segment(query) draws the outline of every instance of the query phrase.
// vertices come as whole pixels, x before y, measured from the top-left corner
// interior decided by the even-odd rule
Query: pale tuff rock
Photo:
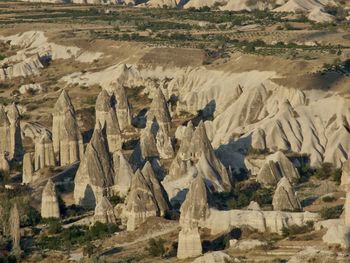
[[[10,156],[10,152],[13,151],[11,145],[11,129],[9,120],[5,111],[5,109],[1,104],[0,107],[0,152],[4,154],[9,154]]]
[[[127,221],[127,230],[132,231],[149,217],[156,216],[164,215],[169,208],[168,203],[164,195],[164,191],[155,176],[151,169],[150,164],[146,164],[142,172],[138,170],[133,178],[130,191],[127,197],[125,206],[123,212],[123,216]]]
[[[211,252],[207,253],[200,257],[194,260],[192,263],[232,263],[233,261],[233,260],[230,256],[225,253],[221,251],[214,251],[216,252]]]
[[[53,180],[49,179],[43,190],[42,196],[41,207],[41,214],[42,218],[60,218],[60,215],[59,206],[57,194],[55,188],[55,184],[51,181]]]
[[[54,155],[53,142],[51,136],[48,132],[44,132],[41,137],[36,140],[35,145],[35,162],[34,160],[35,166],[35,171],[45,167],[51,167],[55,166],[55,159]]]
[[[145,128],[141,131],[140,140],[139,146],[141,151],[141,156],[143,160],[154,157],[158,157],[159,155],[156,142],[154,133],[155,133],[154,129],[153,122],[147,122],[147,124]]]
[[[22,61],[14,64],[7,67],[2,67],[0,70],[0,80],[11,79],[17,77],[27,77],[33,75],[37,75],[41,72],[39,71],[44,68],[44,65],[42,64],[40,56],[37,54],[33,56],[26,58]]]
[[[165,128],[167,132],[170,130],[171,122],[171,118],[167,102],[161,89],[157,88],[153,93],[153,99],[148,113],[147,116],[148,121],[154,121],[154,118],[155,119],[159,126],[163,126],[163,128]]]
[[[112,153],[116,151],[121,150],[122,145],[122,141],[120,129],[116,111],[112,102],[112,98],[106,90],[102,90],[98,96],[96,102],[95,111],[96,109],[96,123],[100,123],[101,127],[105,127],[106,131],[109,150]]]
[[[130,110],[130,107],[126,92],[124,87],[119,83],[117,83],[113,92],[116,99],[116,109],[117,117],[119,122],[120,130],[122,131],[124,130],[131,125],[132,118]]]
[[[159,215],[161,216],[165,216],[166,211],[170,210],[169,209],[169,204],[167,195],[163,187],[158,180],[150,162],[148,160],[144,166],[141,172],[146,180],[156,200],[159,211]]]
[[[24,184],[28,184],[32,182],[33,178],[33,170],[32,157],[31,153],[25,153],[23,159],[23,166],[22,181]]]
[[[265,246],[268,244],[267,242],[254,239],[243,240],[239,240],[233,239],[234,240],[230,240],[230,248],[236,249],[239,250],[250,250],[261,247]]]
[[[318,262],[332,263],[335,262],[340,263],[344,263],[348,262],[348,258],[346,258],[339,253],[334,252],[329,250],[320,250],[319,248],[313,247],[306,247],[305,249],[292,256],[289,260],[288,263],[296,263],[313,262],[311,261]]]
[[[202,248],[200,238],[198,231],[198,225],[199,221],[204,221],[208,216],[209,209],[208,204],[207,188],[204,181],[203,176],[198,175],[192,182],[189,191],[186,196],[186,198],[182,205],[180,209],[181,216],[180,217],[180,225],[182,228],[179,234],[179,241],[177,257],[181,259],[186,258],[194,257],[200,255],[202,252]]]
[[[114,209],[112,205],[107,198],[105,196],[100,199],[95,208],[94,217],[94,221],[97,222],[97,221],[103,223],[107,224],[110,223],[116,223],[116,218],[114,213]]]
[[[350,190],[350,159],[349,159],[343,163],[342,172],[341,180],[341,184],[342,188],[346,191]]]
[[[23,85],[19,88],[19,92],[24,95],[25,94],[32,95],[36,93],[42,93],[43,89],[41,85],[39,84],[25,84],[27,85]]]
[[[3,171],[9,171],[10,169],[9,163],[4,154],[2,153],[0,153],[0,170]]]
[[[202,253],[202,246],[200,236],[198,231],[198,227],[194,227],[190,228],[181,228],[183,229],[179,232],[178,245],[177,254],[177,258],[181,259],[190,258],[196,257],[201,255]]]
[[[229,229],[236,227],[249,226],[261,232],[269,231],[272,233],[277,233],[281,234],[283,229],[294,225],[303,226],[309,221],[314,222],[320,221],[320,217],[318,213],[302,212],[293,212],[271,211],[236,210],[220,211],[210,208],[209,217],[205,220],[200,221],[199,227],[211,229],[211,234],[225,233]]]
[[[162,126],[160,126],[157,132],[156,137],[156,143],[157,149],[159,153],[160,158],[165,159],[169,159],[174,157],[174,151],[172,143],[172,139],[169,135],[166,129]]]
[[[130,189],[131,184],[134,174],[131,166],[122,152],[117,152],[113,154],[114,166],[115,175],[114,180],[114,184],[113,188],[116,193],[120,196],[126,196]]]
[[[302,209],[299,201],[290,183],[286,177],[283,177],[279,182],[275,191],[272,204],[274,209],[274,210],[289,211],[299,211]]]
[[[350,227],[342,224],[336,224],[334,225],[333,225],[328,229],[326,234],[324,235],[322,239],[324,243],[331,244],[337,244],[346,249],[350,247]]]
[[[85,153],[81,162],[75,178],[74,198],[76,203],[85,207],[94,207],[105,194],[105,193],[109,194],[109,190],[113,185],[113,181],[114,173],[108,149],[107,140],[104,131],[100,129],[100,127],[96,126],[90,142],[87,146]]]
[[[246,210],[253,210],[260,211],[261,209],[260,205],[256,202],[255,201],[251,201],[247,207],[246,206]]]
[[[208,191],[204,179],[201,175],[197,175],[197,177],[193,180],[191,184],[185,200],[181,206],[180,211],[181,214],[180,219],[180,225],[183,227],[190,227],[194,225],[198,225],[198,221],[205,220],[209,216],[208,197]]]
[[[12,208],[11,208],[9,221],[10,227],[10,232],[12,240],[12,251],[16,253],[19,253],[21,249],[20,246],[21,233],[20,232],[20,217],[18,209],[16,202]]]
[[[62,166],[70,164],[80,160],[80,159],[83,154],[83,142],[81,134],[79,130],[75,116],[75,110],[67,93],[64,89],[60,95],[55,105],[53,115],[53,125],[52,132],[53,146],[56,157],[58,159],[58,163]]]
[[[279,181],[282,177],[282,176],[278,167],[276,163],[272,161],[269,161],[265,163],[260,170],[257,176],[257,181],[262,184],[265,185],[276,186]]]
[[[276,163],[280,172],[283,177],[285,177],[292,183],[296,182],[300,177],[298,170],[296,168],[291,161],[287,158],[283,152],[279,151],[271,155],[267,156],[266,160],[270,160]]]
[[[177,7],[180,1],[181,0],[150,0],[145,4],[147,7],[154,8],[162,8],[164,7],[173,8]]]
[[[168,194],[170,199],[179,199],[178,201],[182,202],[180,196],[177,196],[181,191],[188,188],[191,181],[194,176],[196,169],[206,180],[206,184],[211,191],[216,191],[220,192],[225,191],[229,191],[231,187],[229,176],[226,169],[216,156],[209,140],[203,122],[201,122],[194,132],[192,126],[189,122],[188,126],[184,132],[183,137],[181,141],[181,145],[176,157],[173,161],[170,167],[169,173],[164,179],[163,184]]]
[[[16,160],[20,160],[23,153],[20,122],[20,114],[17,107],[14,103],[6,108],[7,112],[7,120],[4,114],[6,113],[1,113],[1,122],[3,126],[2,128],[3,134],[0,134],[8,137],[2,137],[8,140],[3,146],[2,152],[7,152],[9,160],[15,159]],[[8,123],[9,125],[9,131],[8,128]]]

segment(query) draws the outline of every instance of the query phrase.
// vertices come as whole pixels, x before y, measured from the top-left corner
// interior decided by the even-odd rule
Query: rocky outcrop
[[[36,140],[35,145],[35,152],[34,163],[35,169],[36,171],[42,168],[47,167],[54,167],[55,165],[55,159],[53,146],[53,142],[51,136],[48,132],[44,132],[41,137]]]
[[[198,227],[194,227],[190,228],[182,228],[180,232],[179,233],[178,241],[177,258],[181,259],[192,258],[200,256],[202,253],[202,246],[200,236],[198,231]]]
[[[108,145],[110,153],[121,150],[122,142],[121,133],[117,116],[115,107],[114,106],[113,99],[106,90],[102,90],[98,96],[96,102],[95,111],[96,109],[96,123],[98,123],[105,128],[107,136]]]
[[[302,209],[299,201],[290,183],[286,177],[283,177],[279,182],[276,189],[273,197],[273,201],[272,203],[274,210],[287,211],[299,211]]]
[[[80,160],[80,159],[83,154],[83,142],[82,138],[76,119],[75,115],[75,111],[71,101],[66,91],[64,89],[60,95],[54,107],[53,114],[53,123],[52,132],[53,146],[54,150],[58,163],[62,166],[70,164]]]
[[[9,163],[4,154],[2,153],[0,153],[0,170],[3,171],[9,171],[10,169]]]
[[[127,230],[132,231],[139,225],[145,221],[148,217],[164,215],[169,208],[167,198],[164,194],[164,191],[158,181],[151,169],[150,164],[146,164],[142,172],[138,170],[133,178],[130,191],[127,197],[125,205],[123,212],[123,217],[127,222]]]
[[[51,179],[49,179],[43,190],[42,196],[41,207],[41,217],[44,218],[60,218],[59,204],[55,186]]]
[[[342,224],[335,224],[330,227],[325,234],[322,239],[326,244],[336,244],[341,246],[342,248],[347,249],[350,247],[350,227]]]
[[[125,88],[118,82],[115,87],[114,91],[114,95],[116,99],[116,109],[117,117],[119,122],[120,130],[122,131],[124,130],[131,125],[132,116],[131,115],[129,102],[126,93]]]
[[[32,157],[31,153],[25,153],[23,159],[23,166],[22,179],[22,183],[27,184],[31,183],[33,179],[33,170]]]
[[[179,243],[178,248],[177,257],[181,259],[199,256],[202,252],[202,247],[200,238],[198,228],[199,221],[205,221],[209,214],[208,199],[207,193],[208,191],[203,178],[201,175],[197,175],[197,176],[192,182],[189,191],[186,196],[186,198],[182,205],[180,209],[181,216],[180,217],[180,225],[182,229],[179,234]]]
[[[113,167],[111,162],[111,158],[109,153],[107,140],[105,136],[105,132],[100,127],[96,126],[90,142],[87,146],[84,156],[81,162],[75,178],[74,198],[76,203],[85,207],[90,207],[94,208],[103,196],[108,195],[114,183],[113,181],[114,175]]]
[[[171,122],[171,118],[167,102],[161,89],[157,88],[153,93],[153,97],[149,112],[148,112],[147,116],[147,120],[150,121],[155,121],[159,124],[158,125],[163,127],[167,132],[170,130]]]
[[[115,195],[116,194],[122,197],[126,196],[130,189],[131,185],[132,179],[134,175],[132,168],[125,156],[122,152],[117,152],[113,154],[114,165],[114,169],[115,173],[113,191],[114,189]]]
[[[15,255],[21,254],[20,253],[21,248],[20,245],[21,234],[20,229],[20,217],[17,205],[17,203],[15,203],[11,209],[10,212],[9,224],[10,226],[10,231],[12,242],[12,250]]]
[[[203,177],[199,174],[192,182],[191,184],[185,200],[181,206],[180,211],[181,214],[180,219],[180,225],[184,227],[187,226],[189,227],[193,225],[198,225],[198,222],[204,220],[208,217],[209,213],[208,198],[208,190]]]
[[[202,121],[194,131],[191,123],[190,122],[184,132],[179,150],[169,169],[169,173],[164,179],[163,184],[172,202],[183,202],[181,191],[188,189],[189,185],[197,172],[200,172],[205,180],[207,185],[210,190],[216,192],[229,191],[231,188],[230,178],[226,169],[216,156],[207,135],[205,127]]]
[[[211,252],[207,253],[200,257],[194,260],[192,263],[228,263],[233,262],[233,260],[230,256],[225,253],[221,251],[214,251],[216,252]]]
[[[95,208],[94,217],[94,221],[97,222],[97,221],[105,224],[116,223],[116,218],[114,213],[114,209],[112,205],[107,198],[105,196],[100,199]]]
[[[19,116],[20,118],[19,112],[16,105],[12,103],[7,109],[7,114],[4,107],[0,104],[0,137],[1,135],[0,144],[0,153],[4,154],[8,160],[13,160],[11,159],[20,160],[23,154],[22,149],[22,143],[21,134],[20,121]]]
[[[282,177],[281,173],[276,163],[270,160],[263,165],[259,172],[257,176],[257,181],[262,184],[264,185],[271,186],[275,186],[279,182]]]
[[[290,183],[295,183],[301,178],[297,169],[293,164],[285,155],[282,151],[277,151],[277,152],[266,157],[267,162],[268,161],[273,161],[277,166],[279,170],[281,175],[289,180]]]

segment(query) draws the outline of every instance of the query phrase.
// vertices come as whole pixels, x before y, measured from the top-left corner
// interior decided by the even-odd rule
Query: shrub
[[[289,227],[283,227],[282,230],[282,235],[285,237],[289,237],[297,235],[302,234],[309,232],[313,230],[313,222],[307,222],[307,224],[302,226],[294,225],[293,225]]]
[[[339,218],[343,210],[343,206],[341,205],[333,207],[327,207],[323,208],[320,212],[322,218],[326,220],[329,219],[334,219]]]
[[[159,256],[163,256],[165,252],[165,248],[164,246],[165,240],[164,240],[160,238],[156,240],[157,239],[151,238],[148,243],[148,247],[146,249],[149,253],[151,256],[155,256],[155,257]]]
[[[62,230],[62,225],[60,221],[56,219],[49,219],[48,224],[48,233],[51,234],[57,234],[61,232]]]
[[[337,199],[333,196],[328,196],[330,195],[323,197],[322,200],[324,202],[332,202],[336,200]]]
[[[115,196],[111,196],[109,199],[110,203],[114,206],[118,205],[116,204],[124,203],[125,198],[121,197],[117,195],[113,195]]]

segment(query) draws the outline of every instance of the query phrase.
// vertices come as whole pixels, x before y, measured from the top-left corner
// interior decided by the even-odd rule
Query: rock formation
[[[8,119],[10,123],[10,138],[11,150],[9,153],[9,159],[11,160],[13,159],[17,161],[21,160],[23,155],[23,150],[21,134],[20,118],[20,114],[18,109],[15,103],[12,103],[11,105],[7,107],[7,113]]]
[[[115,88],[114,93],[116,100],[116,109],[117,117],[119,122],[120,130],[122,131],[124,130],[131,125],[132,116],[131,115],[130,108],[126,92],[123,86],[118,82]]]
[[[43,190],[42,194],[41,209],[41,217],[44,218],[60,218],[60,215],[59,206],[57,194],[55,188],[55,184],[51,181],[53,180],[49,179]]]
[[[75,203],[86,207],[90,207],[94,208],[101,198],[107,194],[108,195],[113,184],[114,173],[108,148],[107,140],[105,136],[105,132],[97,125],[92,136],[91,140],[88,145],[76,175],[75,180],[74,197]]]
[[[270,160],[263,165],[259,172],[257,176],[257,181],[262,184],[264,185],[271,186],[275,186],[279,182],[282,177],[281,173],[276,163]]]
[[[83,142],[81,134],[79,130],[75,116],[75,111],[71,101],[66,91],[64,89],[60,95],[54,107],[53,116],[53,123],[52,132],[53,146],[55,154],[59,164],[62,166],[67,165],[79,160],[83,154]]]
[[[192,263],[228,263],[233,262],[233,259],[227,254],[221,251],[214,251],[216,252],[211,252],[207,253],[200,257],[194,260]]]
[[[35,149],[34,166],[36,171],[42,168],[47,167],[51,167],[55,166],[55,159],[53,146],[53,142],[51,136],[48,132],[44,132],[41,137],[36,140],[35,145]]]
[[[151,169],[150,165],[146,164],[146,165],[142,171],[138,170],[133,178],[130,191],[127,197],[123,213],[123,217],[127,219],[127,230],[132,231],[139,225],[145,221],[148,217],[164,215],[169,208],[167,199],[164,195],[164,191],[158,181]]]
[[[330,227],[325,234],[322,239],[326,244],[336,244],[341,246],[342,248],[347,249],[350,247],[350,227],[346,225],[342,224],[335,224],[331,226]]]
[[[9,171],[10,169],[9,163],[4,154],[2,153],[0,153],[0,170],[3,171]]]
[[[107,224],[112,223],[116,223],[116,218],[114,213],[114,209],[112,205],[109,201],[105,196],[103,196],[96,205],[94,215],[94,221],[97,222],[97,221],[103,223]]]
[[[96,102],[95,111],[96,109],[96,123],[100,123],[101,127],[105,127],[107,136],[108,145],[110,153],[114,153],[116,151],[121,150],[122,145],[122,141],[120,129],[118,120],[115,108],[112,101],[112,97],[110,96],[106,90],[102,90],[98,96]]]
[[[197,175],[197,176],[192,182],[189,191],[186,196],[186,198],[182,205],[180,209],[181,214],[180,219],[180,225],[182,229],[179,234],[179,242],[177,254],[177,257],[181,259],[199,256],[202,252],[202,247],[200,238],[198,228],[199,221],[202,221],[206,219],[209,211],[208,204],[207,188],[204,181],[203,177],[201,175]]]
[[[134,175],[133,171],[129,163],[122,152],[117,152],[113,154],[114,166],[115,175],[114,180],[114,184],[113,188],[116,194],[123,197],[126,196],[130,189],[131,185],[132,179]]]
[[[150,109],[147,115],[147,119],[148,121],[152,121],[156,120],[159,126],[163,126],[166,129],[167,133],[170,129],[171,123],[171,118],[167,102],[161,89],[157,88],[154,92],[152,102],[150,108]]]
[[[191,258],[199,256],[202,254],[202,246],[200,236],[198,231],[198,227],[195,226],[190,228],[186,227],[182,228],[180,232],[179,233],[178,241],[177,258],[182,259]]]
[[[301,206],[299,201],[293,190],[293,189],[290,183],[286,177],[283,177],[279,182],[275,191],[273,198],[273,202],[272,202],[274,210],[287,211],[299,211],[301,210]]]
[[[179,151],[178,152],[169,169],[169,173],[164,179],[163,184],[172,202],[182,202],[183,200],[180,192],[188,188],[196,172],[196,170],[200,172],[204,178],[209,189],[216,192],[229,191],[231,188],[230,178],[226,169],[216,156],[207,135],[205,127],[202,121],[197,128],[193,132],[193,127],[190,122],[184,132]]]
[[[6,114],[5,109],[1,104],[0,107],[0,137],[1,135],[0,144],[0,153],[4,154],[8,160],[14,159],[19,160],[22,155],[22,145],[20,125],[19,118],[19,113],[17,108],[15,104],[12,104],[8,109]]]
[[[33,179],[33,170],[32,157],[31,153],[25,153],[23,159],[23,167],[22,178],[22,182],[25,184],[31,183]]]
[[[16,202],[12,208],[11,208],[9,221],[10,227],[10,232],[12,240],[12,251],[13,251],[15,255],[20,253],[21,250],[20,245],[21,234],[20,231],[20,217],[18,209]]]
[[[282,176],[286,177],[289,181],[289,182],[294,183],[300,178],[299,172],[298,171],[291,161],[287,158],[283,152],[279,151],[277,151],[277,152],[271,155],[267,156],[266,160],[275,162]]]

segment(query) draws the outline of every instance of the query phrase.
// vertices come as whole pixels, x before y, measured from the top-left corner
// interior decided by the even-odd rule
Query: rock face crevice
[[[52,138],[54,151],[58,164],[62,166],[68,165],[80,160],[83,155],[84,148],[83,147],[83,141],[82,136],[80,132],[75,115],[75,111],[72,103],[70,98],[65,90],[63,90],[60,95],[54,107],[53,114]]]

